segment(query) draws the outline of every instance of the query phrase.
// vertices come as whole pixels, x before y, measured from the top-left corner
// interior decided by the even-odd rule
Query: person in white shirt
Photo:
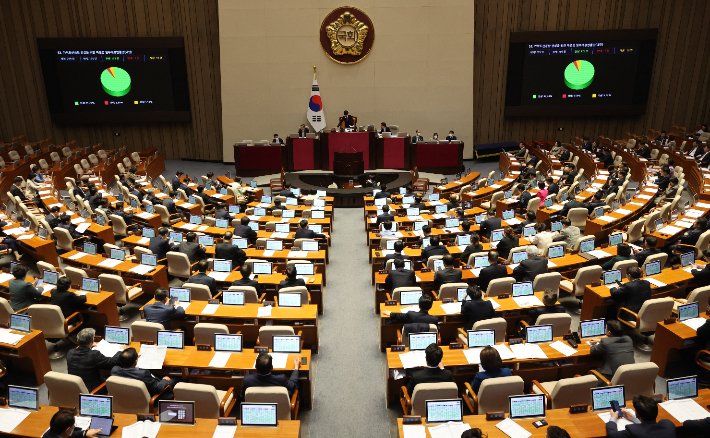
[[[553,242],[554,236],[552,232],[547,231],[545,223],[539,222],[535,226],[537,233],[534,237],[533,235],[530,240],[532,244],[538,247],[538,253],[542,254],[544,248]]]
[[[393,227],[392,222],[388,221],[384,222],[382,226],[383,228],[380,233],[381,237],[396,237],[396,232],[392,230]]]

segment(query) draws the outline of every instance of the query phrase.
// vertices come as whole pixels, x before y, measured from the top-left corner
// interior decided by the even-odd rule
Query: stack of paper
[[[549,210],[558,211],[563,209],[564,208],[563,205],[558,204],[554,204],[548,208]]]
[[[0,329],[0,343],[12,345],[16,345],[18,343],[23,339],[25,335],[23,334],[12,333],[9,329]]]
[[[695,224],[693,222],[683,219],[684,220],[679,220],[674,223],[675,226],[678,226],[686,229],[691,227]]]
[[[32,239],[34,236],[34,234],[26,234],[28,235],[23,235],[18,237],[17,239],[20,240],[25,240]],[[78,229],[80,227],[77,227],[77,231]],[[82,231],[81,231],[82,233],[84,232]]]
[[[143,238],[139,239],[138,244],[143,245],[149,244],[150,240],[150,238],[146,237],[141,237]]]
[[[679,422],[682,423],[688,420],[694,420],[703,419],[710,416],[706,410],[693,399],[687,398],[689,399],[670,400],[659,404]]]
[[[115,259],[105,259],[99,263],[98,262],[98,266],[100,266],[110,268],[114,267],[122,263],[123,263],[123,261]]]
[[[516,359],[544,359],[549,358],[542,350],[538,344],[532,344],[526,343],[524,344],[517,344],[510,346],[511,349],[514,354]]]
[[[3,283],[8,281],[14,278],[14,277],[12,274],[8,273],[0,273],[0,283]]]
[[[145,345],[140,345],[140,353],[137,366],[144,369],[162,369],[167,350],[167,346]]]
[[[631,213],[631,210],[624,209],[620,208],[613,210],[617,213],[626,215]]]
[[[403,438],[426,438],[426,430],[424,425],[408,425],[404,424],[403,427]]]
[[[482,350],[482,348],[473,348],[471,349],[463,350],[463,353],[467,360],[469,364],[480,364],[480,354]]]
[[[594,250],[586,253],[587,254],[591,255],[597,258],[604,258],[609,257],[612,255],[602,250]]]
[[[502,306],[494,300],[495,299],[490,298],[485,301],[487,301],[491,302],[492,305],[494,310],[496,310],[500,308]]]
[[[695,218],[699,218],[699,217],[703,216],[704,212],[700,210],[691,209],[684,212],[684,215]]]
[[[493,348],[497,350],[502,360],[511,360],[516,357],[515,356],[514,354],[506,344],[495,344],[497,345],[493,345]]]
[[[220,305],[221,304],[207,304],[201,312],[201,314],[213,314],[219,309]]]
[[[597,219],[608,223],[613,221],[617,219],[616,218],[609,216],[605,215],[598,218]]]
[[[303,258],[308,256],[308,252],[306,251],[298,251],[290,250],[287,257],[290,258]]]
[[[158,433],[160,429],[161,423],[146,420],[146,421],[134,423],[133,425],[123,427],[122,432],[122,438],[156,438]]]
[[[564,355],[568,357],[577,353],[577,350],[576,350],[570,346],[563,342],[559,341],[555,341],[550,344],[550,348],[551,347],[559,352]]]
[[[519,307],[527,307],[542,306],[544,305],[539,298],[533,295],[529,295],[531,296],[513,297],[513,299]]]
[[[653,285],[654,285],[657,287],[663,287],[667,285],[667,284],[656,279],[652,277],[645,277],[645,281],[646,280]]]
[[[270,257],[274,255],[275,251],[273,250],[264,250],[262,256],[265,257]]]
[[[158,198],[163,198],[168,196],[167,194],[163,193],[157,193],[155,196]]]
[[[198,225],[196,224],[184,224],[179,228],[190,230],[192,230],[198,227]]]
[[[181,203],[180,207],[185,208],[190,208],[194,207],[194,204],[193,204],[186,202],[182,204]]]
[[[140,264],[129,269],[129,271],[133,272],[139,275],[143,275],[156,269],[155,267],[148,265],[146,265]]]
[[[0,432],[9,433],[13,431],[26,417],[30,415],[31,412],[27,410],[11,409],[0,409]]]
[[[408,220],[412,222],[420,221],[424,219],[420,216],[407,216]]]
[[[510,218],[512,219],[508,219],[504,222],[507,222],[508,225],[517,225],[521,223],[521,221],[520,220],[515,218]]]
[[[81,223],[85,221],[86,220],[81,217],[76,217],[78,218],[71,219],[71,223],[76,225],[77,224]]]
[[[153,217],[154,215],[150,213],[146,212],[142,212],[135,215],[143,219],[149,219]]]
[[[442,424],[435,426],[429,427],[428,430],[431,438],[460,438],[465,431],[471,429],[471,428],[468,424],[460,422],[447,422],[446,424]]]
[[[666,234],[672,235],[678,233],[682,231],[682,228],[680,228],[673,226],[669,225],[664,227],[657,231],[661,233]]]
[[[694,318],[688,319],[682,322],[684,324],[692,328],[697,331],[707,320],[703,318],[697,317],[698,318]]]
[[[213,271],[209,273],[208,274],[208,275],[218,281],[225,281],[228,276],[231,272],[219,272]]]
[[[427,366],[425,352],[420,350],[416,351],[412,351],[407,353],[399,354],[399,357],[403,366],[403,368],[407,369]]]
[[[652,198],[652,196],[651,195],[639,194],[635,196],[642,199],[644,199],[648,200]]]
[[[456,314],[461,313],[461,307],[462,303],[460,302],[454,302],[452,303],[442,304],[441,306],[442,310],[444,310],[446,314]]]
[[[106,357],[110,358],[114,356],[117,352],[121,351],[121,345],[107,342],[105,339],[102,339],[97,345],[93,347],[93,349],[100,352]]]
[[[550,260],[548,260],[548,268],[554,268],[558,266],[553,262]]]
[[[400,313],[407,313],[411,311],[413,312],[417,312],[420,310],[418,306],[419,305],[413,305],[411,306],[405,307],[400,309]]]
[[[506,419],[496,424],[496,428],[497,428],[507,435],[512,438],[527,438],[533,435],[510,418],[506,418]]]

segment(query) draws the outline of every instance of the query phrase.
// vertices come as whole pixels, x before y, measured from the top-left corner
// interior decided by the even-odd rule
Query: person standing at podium
[[[449,135],[446,138],[447,141],[452,141],[457,140],[457,138],[454,134],[454,131],[449,131]]]
[[[387,126],[385,122],[381,122],[381,129],[379,132],[380,136],[381,135],[385,132],[391,132],[391,129],[388,127]]]
[[[309,133],[309,129],[304,125],[306,124],[301,124],[299,129],[298,132],[299,138],[305,138],[307,133]]]
[[[355,123],[353,116],[349,115],[349,113],[346,109],[343,116],[339,118],[339,125],[342,129],[343,128],[353,127]]]
[[[416,135],[413,137],[412,138],[412,143],[415,143],[424,141],[422,135],[421,137],[421,132],[418,128],[416,131]]]
[[[274,134],[274,137],[272,143],[275,144],[282,144],[284,143],[282,139],[280,138],[279,138],[278,134]]]

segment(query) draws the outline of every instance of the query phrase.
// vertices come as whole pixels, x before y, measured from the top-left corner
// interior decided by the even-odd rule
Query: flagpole
[[[317,79],[316,70],[316,66],[313,66],[314,72],[314,78]]]

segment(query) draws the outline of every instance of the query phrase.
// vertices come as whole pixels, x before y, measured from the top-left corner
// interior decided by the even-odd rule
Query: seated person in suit
[[[481,371],[477,372],[471,384],[472,391],[477,394],[483,381],[490,378],[505,377],[512,376],[512,371],[508,368],[503,366],[499,352],[491,346],[487,346],[480,352],[481,369],[486,371]]]
[[[610,419],[606,424],[607,437],[616,438],[676,438],[676,428],[673,422],[668,419],[663,419],[657,422],[658,410],[658,404],[654,399],[641,395],[633,396],[633,403],[634,411],[622,408],[621,413],[612,411]],[[617,422],[621,417],[633,423],[626,426],[625,430],[619,432]]]
[[[537,275],[543,274],[548,272],[548,261],[546,258],[538,256],[538,249],[536,246],[530,245],[526,248],[528,258],[520,263],[513,271],[513,276],[517,282],[529,281],[533,281]]]
[[[180,243],[178,247],[178,251],[187,255],[189,260],[190,264],[193,264],[205,257],[206,251],[205,246],[196,242],[197,236],[196,232],[189,232],[185,237],[184,241]]]
[[[551,292],[546,291],[543,295],[543,307],[536,307],[528,310],[528,315],[532,324],[535,324],[539,316],[546,314],[561,313],[567,313],[564,307],[556,304],[558,299],[557,293]]]
[[[163,198],[162,204],[166,207],[170,215],[180,214],[182,216],[179,212],[175,203],[177,196],[177,192],[173,190],[168,192],[169,197]]]
[[[523,183],[517,184],[517,189],[519,193],[519,198],[518,205],[519,209],[518,212],[521,213],[526,212],[529,202],[533,197],[532,193],[526,189],[526,185]]]
[[[637,314],[645,301],[652,298],[652,293],[649,281],[640,279],[642,274],[640,267],[631,267],[627,269],[627,276],[629,280],[627,283],[623,283],[621,287],[616,287],[610,288],[611,297],[617,302],[624,302],[620,305],[615,305],[609,306],[609,311],[607,315],[607,320],[612,320],[617,318],[618,311],[622,307],[631,311]],[[621,318],[627,321],[635,321],[635,316],[626,311],[622,311]]]
[[[431,235],[431,227],[427,224],[422,227],[421,231],[423,235],[423,237],[418,238],[417,244],[421,247],[423,244],[423,238],[430,237]]]
[[[21,187],[21,185],[23,181],[22,177],[18,176],[14,178],[13,183],[9,190],[12,195],[19,198],[22,201],[28,201],[28,199],[25,195]]]
[[[480,226],[480,230],[479,234],[485,239],[489,239],[493,230],[500,229],[502,223],[501,218],[495,217],[495,210],[489,209],[486,214],[488,218],[481,222]]]
[[[667,132],[664,130],[662,131],[661,131],[660,135],[656,137],[655,141],[659,144],[662,145],[664,145],[669,141],[668,138]]]
[[[461,221],[461,227],[462,231],[457,233],[456,232],[456,236],[462,236],[478,234],[476,232],[470,231],[471,223],[468,219],[463,219],[463,221]],[[457,209],[457,212],[461,210],[463,209]]]
[[[78,239],[84,236],[76,231],[76,227],[71,222],[71,217],[66,214],[62,214],[59,218],[60,222],[57,228],[62,228],[68,230],[73,240],[74,239]]]
[[[707,231],[708,219],[704,217],[699,217],[690,229],[686,230],[678,241],[666,245],[662,250],[674,258],[678,258],[676,248],[677,250],[678,245],[685,245],[682,247],[682,252],[690,252],[692,249],[688,247],[692,247],[696,245],[701,235],[706,231]],[[671,260],[671,265],[678,262],[675,260]]]
[[[224,235],[222,242],[215,244],[215,258],[219,259],[232,260],[232,267],[235,268],[243,264],[247,257],[245,252],[237,246],[232,244],[232,239],[233,235],[231,231],[227,231]]]
[[[146,190],[147,196],[147,201],[151,202],[154,206],[157,205],[164,205],[162,200],[161,199],[156,197],[155,194],[155,189],[151,188],[150,188]]]
[[[618,368],[623,365],[635,363],[633,340],[628,336],[624,334],[624,330],[621,323],[616,320],[607,321],[606,334],[606,338],[597,338],[588,340],[591,346],[590,351],[592,355],[604,355],[604,365],[600,368],[596,370],[610,381]]]
[[[86,386],[89,392],[93,391],[105,381],[100,372],[101,369],[109,370],[118,364],[118,360],[120,352],[111,357],[106,357],[98,350],[92,348],[96,346],[94,339],[96,334],[95,328],[85,328],[80,331],[77,336],[78,346],[74,349],[70,349],[67,353],[67,373],[73,375],[80,377]],[[98,394],[108,394],[105,387],[98,392]],[[120,346],[121,350],[127,348],[127,346]]]
[[[248,216],[243,216],[240,220],[240,224],[236,226],[232,234],[237,237],[247,238],[250,245],[252,245],[256,242],[257,233],[248,226],[250,220]]]
[[[701,259],[707,263],[705,265],[701,265],[696,263],[692,266],[693,268],[690,272],[693,277],[693,283],[707,284],[707,281],[710,280],[710,247],[701,252]]]
[[[604,200],[604,196],[602,192],[598,191],[593,195],[593,199],[583,206],[587,208],[588,214],[592,214],[592,213],[597,207],[601,207],[607,204]]]
[[[215,219],[227,219],[231,224],[231,221],[235,218],[229,213],[227,204],[223,203],[218,203],[220,204],[217,204],[215,215]]]
[[[175,175],[172,179],[171,181],[173,188],[174,191],[177,191],[181,184],[181,178],[184,174],[184,172],[180,170],[178,170]]]
[[[488,251],[489,266],[482,268],[479,273],[478,278],[478,284],[482,291],[486,292],[491,281],[499,278],[503,278],[508,275],[506,266],[499,264],[499,253],[494,250]]]
[[[83,189],[86,187],[85,181],[78,179],[77,184],[74,188],[72,192],[73,193],[75,197],[80,197],[85,200],[87,196],[87,192]]]
[[[569,161],[571,157],[571,153],[567,145],[563,145],[563,149],[559,156],[559,157],[560,162],[565,162]]]
[[[527,151],[526,148],[525,143],[521,141],[520,143],[519,141],[519,151],[516,152],[514,156],[517,158],[521,158],[524,157]]]
[[[703,152],[701,153],[699,157],[696,158],[701,167],[707,167],[710,163],[710,145],[706,143],[703,148]]]
[[[383,205],[382,208],[382,214],[378,215],[376,219],[376,225],[379,227],[380,224],[386,222],[392,222],[396,219],[394,215],[390,213],[390,209],[389,205]]]
[[[240,271],[242,278],[234,281],[232,284],[234,286],[246,286],[255,287],[257,294],[257,296],[261,295],[260,288],[258,281],[250,278],[252,273],[252,269],[250,265],[245,263],[241,266]]]
[[[256,373],[251,373],[245,376],[242,383],[241,399],[243,400],[247,389],[254,387],[285,387],[288,391],[290,397],[298,387],[298,376],[301,363],[298,354],[294,359],[294,368],[289,378],[282,374],[276,375],[272,374],[273,369],[272,358],[270,354],[262,352],[258,354],[255,365]]]
[[[80,428],[75,428],[75,414],[74,410],[68,409],[61,409],[54,413],[50,421],[48,430],[42,435],[42,438],[97,438],[102,429],[89,429],[85,431]],[[103,432],[107,435],[109,432]]]
[[[561,154],[563,150],[563,146],[559,140],[555,141],[551,149],[550,150],[550,155],[557,157]]]
[[[193,195],[193,191],[189,186],[192,182],[192,181],[189,176],[185,176],[182,183],[179,185],[178,189],[179,189],[183,190],[188,197]]]
[[[547,231],[547,228],[544,222],[538,222],[535,226],[537,232],[536,235],[530,237],[530,242],[534,245],[540,250],[537,252],[542,253],[543,249],[551,243],[552,243],[555,235],[551,232]]]
[[[417,129],[414,136],[412,138],[412,143],[423,142],[424,140],[422,136],[421,135],[421,131],[418,129]]]
[[[269,213],[273,215],[273,211],[276,210],[282,210],[282,211],[287,209],[286,206],[282,205],[282,204],[280,200],[274,200],[274,205],[269,208]]]
[[[453,194],[449,196],[449,202],[446,204],[448,212],[449,211],[460,207],[459,196],[458,194]]]
[[[666,202],[671,202],[677,194],[678,190],[678,178],[672,177],[668,179],[668,184],[665,190],[657,197],[652,201],[654,205],[658,206],[663,204]]]
[[[212,199],[208,194],[204,193],[204,186],[202,185],[198,185],[194,194],[194,196],[199,197],[202,199],[205,205],[216,205],[218,202]]]
[[[305,135],[309,133],[309,128],[306,127],[305,124],[301,124],[298,131],[299,138],[304,138],[307,136]]]
[[[385,122],[381,122],[381,128],[379,132],[378,132],[380,135],[384,133],[385,132],[391,132],[391,129],[388,127],[387,126]]]
[[[385,184],[381,184],[381,191],[377,193],[374,195],[374,199],[388,198],[392,197],[391,196],[390,192],[387,191],[387,185]]]
[[[664,191],[667,187],[671,178],[669,166],[663,166],[661,169],[660,175],[656,178],[654,182],[658,187],[658,192]]]
[[[393,229],[393,222],[391,221],[387,221],[382,223],[382,229],[380,232],[381,237],[396,237],[396,233]]]
[[[100,205],[100,202],[102,198],[102,194],[98,192],[98,190],[95,186],[90,188],[89,189],[89,194],[88,201],[91,209],[94,210]]]
[[[384,259],[382,263],[382,268],[386,270],[386,265],[388,260],[393,259],[402,259],[409,260],[410,258],[409,256],[402,253],[403,249],[404,249],[404,245],[402,241],[396,241],[394,244],[394,254],[387,254]]]
[[[564,206],[560,212],[560,216],[565,217],[569,216],[568,215],[570,210],[574,208],[583,208],[586,206],[581,202],[576,199],[577,198],[573,198],[567,202]],[[601,192],[598,192],[594,194],[597,194]]]
[[[565,185],[571,185],[574,181],[575,177],[578,175],[578,171],[573,163],[569,162],[565,164],[563,171],[563,176],[559,180]]]
[[[368,187],[377,188],[379,185],[376,178],[375,174],[371,173],[367,175],[367,179],[363,185],[364,187]]]
[[[576,226],[571,225],[571,220],[565,217],[561,221],[563,229],[557,232],[553,237],[553,241],[563,241],[567,244],[567,248],[573,249],[575,245],[579,239],[581,235],[580,229]]]
[[[454,382],[453,373],[449,370],[445,369],[442,361],[443,357],[443,350],[437,344],[433,343],[425,349],[425,353],[427,365],[425,369],[414,371],[407,385],[407,393],[411,398],[417,384],[422,383],[435,383]]]
[[[440,245],[440,237],[437,235],[430,237],[430,245],[425,248],[421,249],[421,259],[424,263],[428,263],[429,257],[436,255],[445,255],[450,254],[448,250],[445,245]]]
[[[490,319],[495,317],[495,311],[491,302],[487,300],[483,300],[483,290],[479,287],[475,285],[471,285],[467,289],[468,300],[463,301],[461,309],[461,314],[464,320],[464,331],[472,330],[473,325],[477,322],[483,320]]]
[[[49,304],[55,305],[59,306],[65,319],[76,312],[81,311],[82,305],[86,303],[87,299],[86,295],[82,295],[71,292],[69,290],[71,286],[71,279],[66,276],[62,276],[57,281],[56,287],[50,291],[51,296]],[[80,316],[78,315],[69,320],[69,324],[74,324],[80,320]]]
[[[553,194],[557,195],[559,192],[559,186],[550,175],[546,177],[545,181],[548,187],[548,195],[552,195]]]
[[[454,259],[451,254],[447,254],[443,256],[444,269],[437,271],[434,276],[434,289],[439,291],[442,285],[448,283],[453,283],[460,282],[462,277],[462,270],[454,268]]]
[[[657,237],[651,235],[647,235],[644,241],[644,245],[641,251],[633,249],[633,254],[634,255],[630,256],[638,262],[638,266],[642,266],[646,260],[649,256],[657,254],[662,251],[656,247],[657,243]]]
[[[472,253],[483,252],[483,247],[480,242],[480,238],[477,233],[473,232],[471,235],[471,242],[465,249],[461,254],[460,259],[462,264],[468,264],[469,259]]]
[[[169,242],[169,233],[170,229],[166,227],[162,227],[158,229],[158,234],[150,239],[149,244],[149,249],[152,253],[156,255],[158,260],[165,259],[167,252],[172,251],[176,251],[179,249],[179,245],[171,245]]]
[[[393,262],[394,268],[389,273],[385,280],[385,285],[388,290],[393,291],[397,288],[402,287],[412,287],[416,285],[416,276],[414,270],[405,270],[404,267],[405,266],[404,259],[400,258],[396,258]]]
[[[309,229],[309,225],[307,219],[302,219],[299,223],[299,229],[295,233],[295,239],[303,239],[301,238],[310,239],[323,239],[327,238],[325,234],[317,233]]]
[[[629,260],[631,257],[631,248],[627,243],[622,243],[617,246],[617,255],[613,257],[608,261],[601,266],[604,271],[612,270],[615,263],[620,261]]]
[[[141,381],[145,384],[147,390],[151,397],[160,394],[168,385],[174,387],[180,380],[166,376],[161,379],[159,379],[152,375],[150,371],[142,369],[137,367],[138,354],[135,348],[131,347],[122,351],[119,355],[118,364],[111,369],[111,375],[121,377],[133,379]],[[166,400],[171,400],[175,398],[172,393],[162,395],[159,399]]]
[[[136,224],[133,224],[134,219],[133,210],[134,209],[130,208],[128,213],[124,211],[124,205],[123,201],[117,201],[115,205],[115,209],[111,211],[111,214],[121,217],[124,221],[128,231],[133,232],[140,230],[140,226]]]
[[[286,274],[287,278],[279,283],[279,289],[285,288],[287,287],[306,286],[305,281],[301,278],[297,278],[297,272],[296,267],[292,265],[286,269]]]
[[[171,320],[184,318],[185,312],[183,308],[179,306],[179,300],[176,300],[175,305],[170,305],[170,297],[167,289],[163,288],[158,288],[155,292],[155,302],[144,306],[144,313],[146,321],[158,323],[162,324],[165,330],[171,330]]]
[[[400,323],[413,323],[438,324],[438,318],[428,313],[432,306],[432,296],[422,294],[419,300],[418,306],[420,310],[416,312],[411,311],[406,313],[395,313],[388,310],[383,310],[382,315],[393,320],[393,322]]]
[[[415,196],[415,203],[414,203],[409,206],[412,208],[417,208],[421,210],[427,210],[428,208],[425,203],[422,202],[423,198],[419,195]]]
[[[457,140],[457,138],[454,134],[454,131],[449,131],[449,134],[446,138],[446,140],[451,141]]]
[[[688,156],[691,158],[697,158],[703,154],[704,150],[703,146],[703,142],[699,140],[695,140],[695,144],[694,145],[688,152]]]
[[[504,229],[504,235],[502,239],[497,244],[496,248],[501,258],[506,259],[508,258],[511,249],[519,245],[519,239],[514,236],[514,229],[510,226],[506,226]]]
[[[216,279],[207,275],[207,271],[209,267],[209,262],[206,260],[202,260],[197,263],[196,267],[198,272],[189,278],[188,283],[200,284],[209,287],[211,296],[215,296],[217,293],[217,284]]]
[[[641,145],[637,151],[637,155],[644,158],[648,160],[651,156],[651,151],[647,144],[642,142],[641,141]]]
[[[55,205],[50,208],[49,212],[46,216],[45,219],[51,228],[53,229],[59,225],[60,207]]]
[[[12,273],[14,279],[9,280],[9,285],[10,305],[15,312],[19,311],[34,304],[40,303],[43,299],[42,294],[43,290],[43,286],[36,287],[40,279],[36,279],[33,283],[26,282],[27,268],[21,264],[17,264],[12,269]]]
[[[284,190],[280,191],[277,195],[279,196],[290,197],[295,197],[295,195],[291,190],[291,184],[289,183],[285,183],[284,186]]]
[[[274,134],[272,142],[272,144],[282,144],[284,143],[282,139],[280,138],[278,134]]]

